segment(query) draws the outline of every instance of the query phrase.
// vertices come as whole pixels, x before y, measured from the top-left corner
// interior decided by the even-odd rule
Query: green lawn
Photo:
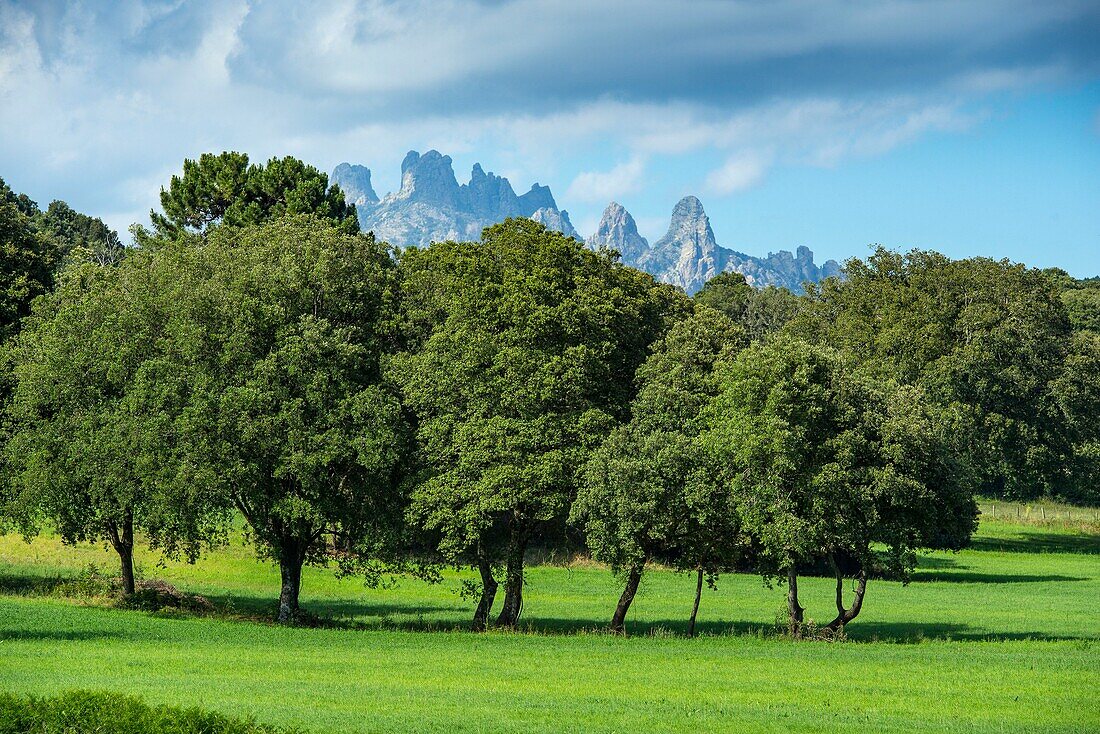
[[[794,643],[768,635],[783,599],[782,589],[766,589],[755,576],[729,576],[704,597],[699,623],[706,636],[693,640],[679,636],[690,608],[693,579],[664,571],[648,575],[628,623],[635,635],[625,640],[588,632],[606,623],[620,588],[599,568],[544,566],[531,569],[523,619],[538,634],[473,634],[461,630],[473,606],[458,596],[455,574],[436,587],[408,579],[382,591],[314,569],[304,579],[303,604],[316,613],[366,625],[369,629],[283,629],[246,620],[174,617],[123,611],[51,596],[52,578],[71,576],[91,562],[113,569],[111,555],[98,547],[67,548],[48,537],[28,545],[14,536],[0,537],[0,689],[45,694],[76,687],[112,689],[141,695],[151,702],[196,705],[321,732],[412,731],[721,731],[1100,731],[1100,615],[1100,536],[1079,529],[986,522],[970,551],[926,556],[911,585],[872,581],[862,615],[849,628],[850,643]],[[210,597],[221,609],[256,616],[271,610],[277,572],[237,544],[188,567],[143,554],[143,574]],[[807,578],[803,595],[810,617],[830,617],[832,582]]]

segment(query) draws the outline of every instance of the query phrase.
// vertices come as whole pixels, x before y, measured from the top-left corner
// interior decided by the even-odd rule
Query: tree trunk
[[[487,627],[488,617],[495,599],[498,584],[493,576],[491,564],[485,558],[479,558],[478,565],[482,581],[482,589],[480,599],[475,612],[472,626],[474,631],[484,631]]]
[[[641,562],[631,567],[627,578],[626,585],[617,605],[611,621],[610,629],[613,633],[625,635],[625,619],[631,604],[636,594],[644,568],[645,561],[644,558]]]
[[[506,628],[514,628],[518,623],[522,608],[523,570],[524,557],[527,541],[527,535],[526,530],[518,518],[513,517],[511,524],[510,535],[507,553],[505,580],[505,597],[502,609],[497,620],[497,625]]]
[[[833,631],[841,629],[855,618],[860,613],[866,590],[867,578],[866,572],[861,568],[856,577],[857,585],[852,606],[848,609],[843,604],[843,586],[844,578],[831,553],[828,560],[834,571],[837,583],[836,588],[836,605],[839,615],[825,627]]]
[[[120,558],[122,587],[124,594],[128,596],[133,594],[136,588],[133,564],[133,519],[132,510],[127,509],[124,514],[120,533],[119,525],[112,520],[107,522],[107,527],[110,541]]]
[[[796,573],[792,568],[788,575],[788,599],[789,621],[789,633],[793,639],[801,639],[802,635],[803,614],[804,610],[799,604],[798,597],[797,577]]]
[[[700,603],[704,573],[701,567],[697,571],[697,580],[693,607],[689,622],[689,637],[694,637],[697,615]]]
[[[299,602],[302,569],[305,556],[305,544],[297,539],[284,539],[280,548],[278,561],[281,579],[281,585],[277,616],[278,624],[293,624],[297,619],[300,611]]]

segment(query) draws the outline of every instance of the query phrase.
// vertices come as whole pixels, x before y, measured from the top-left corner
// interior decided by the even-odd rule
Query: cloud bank
[[[346,158],[377,168],[412,148],[482,155],[486,164],[532,180],[543,170],[556,171],[567,198],[591,204],[640,189],[644,177],[665,170],[681,156],[706,155],[715,165],[698,176],[697,187],[725,196],[757,184],[776,165],[834,166],[849,158],[875,156],[932,132],[963,130],[980,122],[988,95],[1095,78],[1100,67],[1100,6],[1092,0],[929,0],[888,0],[879,3],[701,0],[687,5],[662,1],[339,0],[318,5],[276,0],[65,2],[0,2],[0,174],[26,189],[69,199],[119,225],[144,217],[159,188],[186,158],[207,150],[240,149],[259,157],[292,153],[326,168]],[[566,162],[585,154],[597,161],[568,171]]]

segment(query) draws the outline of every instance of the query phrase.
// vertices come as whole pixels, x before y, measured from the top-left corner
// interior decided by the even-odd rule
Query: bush
[[[163,610],[175,610],[199,613],[209,613],[215,610],[212,603],[204,597],[181,592],[169,583],[158,580],[138,582],[134,593],[128,596],[121,596],[118,603],[119,608],[157,612]]]
[[[72,691],[53,697],[22,697],[0,692],[0,734],[293,734],[292,730],[260,725],[249,719],[237,719],[195,708],[181,708],[169,706],[149,706],[136,697],[106,692]]]

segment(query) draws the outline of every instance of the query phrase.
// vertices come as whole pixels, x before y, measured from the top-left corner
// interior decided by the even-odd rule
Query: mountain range
[[[536,183],[525,193],[517,196],[508,179],[483,170],[479,163],[473,166],[469,183],[458,184],[450,157],[431,149],[422,155],[412,150],[403,159],[401,189],[379,198],[371,184],[371,171],[364,166],[340,163],[330,178],[357,207],[361,228],[397,246],[426,245],[433,241],[479,239],[483,228],[510,217],[528,217],[581,241],[565,210],[559,209],[549,188]],[[632,216],[619,203],[611,202],[604,212],[596,232],[584,240],[590,248],[618,250],[624,264],[642,269],[664,282],[679,286],[692,295],[710,278],[725,271],[741,272],[754,287],[781,286],[801,293],[804,282],[817,282],[841,271],[838,262],[831,260],[817,266],[808,247],[798,247],[795,254],[784,250],[761,258],[719,246],[700,200],[690,195],[676,203],[667,233],[651,245],[639,232]]]

